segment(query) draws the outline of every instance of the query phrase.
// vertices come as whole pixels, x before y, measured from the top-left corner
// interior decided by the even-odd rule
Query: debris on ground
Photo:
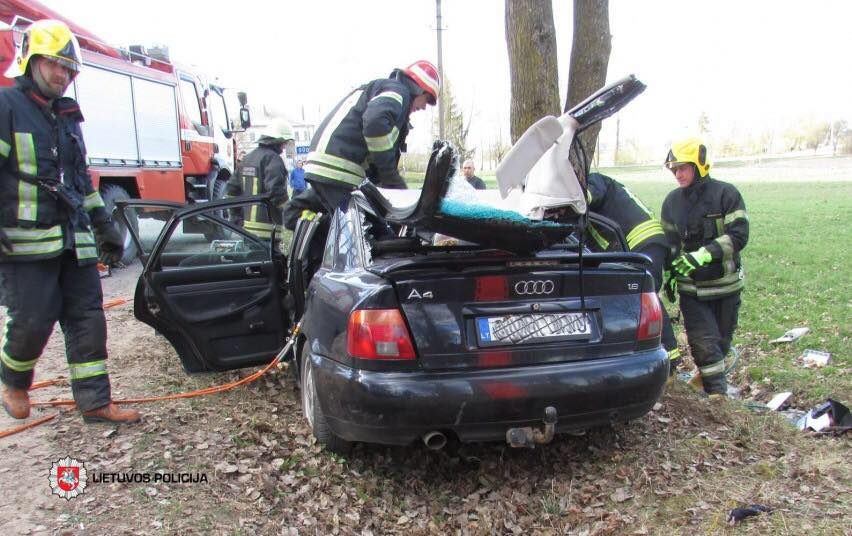
[[[728,515],[727,520],[728,524],[732,526],[745,518],[758,515],[761,513],[770,513],[771,509],[766,506],[758,504],[752,504],[747,507],[737,508],[731,510]]]
[[[798,428],[803,431],[809,430],[816,432],[833,432],[839,435],[847,431],[852,428],[852,415],[847,407],[838,402],[829,398],[826,401],[820,404],[804,415],[798,422]]]
[[[786,405],[789,401],[792,396],[792,392],[782,392],[775,395],[772,398],[766,405],[769,409],[773,411],[777,411]]]
[[[831,353],[827,352],[810,349],[806,349],[799,358],[799,360],[805,368],[820,368],[827,365],[830,361],[831,357]]]
[[[805,327],[798,327],[787,331],[785,334],[780,337],[770,341],[771,344],[785,343],[792,342],[800,338],[810,332],[809,328]]]

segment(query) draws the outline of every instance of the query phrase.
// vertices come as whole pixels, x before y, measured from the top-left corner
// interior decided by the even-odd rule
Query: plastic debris
[[[809,328],[805,327],[798,327],[787,331],[785,334],[778,338],[769,342],[774,344],[792,342],[796,340],[810,332]]]
[[[797,426],[802,431],[810,430],[816,432],[832,433],[840,434],[844,433],[852,428],[852,414],[847,407],[840,403],[829,398],[824,402],[814,408],[799,419]]]
[[[753,504],[746,507],[732,509],[729,513],[727,519],[728,524],[732,526],[744,519],[748,517],[757,515],[761,513],[770,513],[771,509],[766,506],[758,504]]]
[[[799,358],[805,368],[819,368],[825,366],[830,362],[831,354],[827,352],[809,349],[806,349]]]
[[[777,411],[785,405],[789,400],[792,395],[792,392],[782,392],[773,396],[773,397],[766,405],[769,409],[773,411]]]

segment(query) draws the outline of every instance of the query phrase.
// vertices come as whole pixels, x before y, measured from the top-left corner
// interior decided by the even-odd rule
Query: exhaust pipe
[[[443,448],[447,443],[447,438],[442,432],[438,431],[433,431],[423,435],[422,440],[426,447],[432,450],[439,450]]]

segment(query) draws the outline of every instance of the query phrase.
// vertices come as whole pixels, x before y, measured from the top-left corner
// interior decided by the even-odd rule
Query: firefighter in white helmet
[[[5,75],[16,79],[16,87],[0,90],[0,298],[8,311],[0,352],[0,376],[4,385],[2,400],[5,409],[13,418],[24,419],[31,413],[28,392],[33,379],[34,368],[58,319],[64,333],[72,392],[85,421],[124,423],[140,421],[138,411],[120,408],[111,402],[110,382],[106,366],[106,328],[100,281],[96,265],[99,250],[103,261],[114,262],[122,258],[123,242],[88,174],[81,127],[83,117],[76,101],[63,95],[82,67],[80,47],[67,25],[57,20],[43,20],[33,23],[24,33],[20,53]]]
[[[261,133],[257,148],[250,152],[241,160],[236,174],[229,179],[226,188],[226,196],[230,197],[269,194],[273,204],[278,209],[271,215],[257,205],[246,206],[236,217],[246,230],[263,239],[271,239],[275,224],[280,222],[280,211],[288,200],[287,186],[288,172],[282,156],[288,143],[292,143],[295,138],[292,126],[284,120],[278,120],[266,127]]]

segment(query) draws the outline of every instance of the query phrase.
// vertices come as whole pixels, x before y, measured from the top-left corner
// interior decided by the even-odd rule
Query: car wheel
[[[101,196],[108,214],[113,215],[116,201],[130,199],[128,192],[122,187],[114,184],[104,185],[101,191]],[[127,265],[131,264],[137,255],[137,247],[130,233],[123,222],[118,218],[113,218],[123,238],[124,252],[121,262]],[[138,217],[135,211],[130,211],[124,212],[134,230],[138,231]]]
[[[312,365],[307,344],[303,348],[301,359],[302,380],[301,384],[303,413],[312,431],[318,442],[330,451],[340,454],[346,454],[352,449],[352,443],[339,437],[330,429],[319,405]]]

